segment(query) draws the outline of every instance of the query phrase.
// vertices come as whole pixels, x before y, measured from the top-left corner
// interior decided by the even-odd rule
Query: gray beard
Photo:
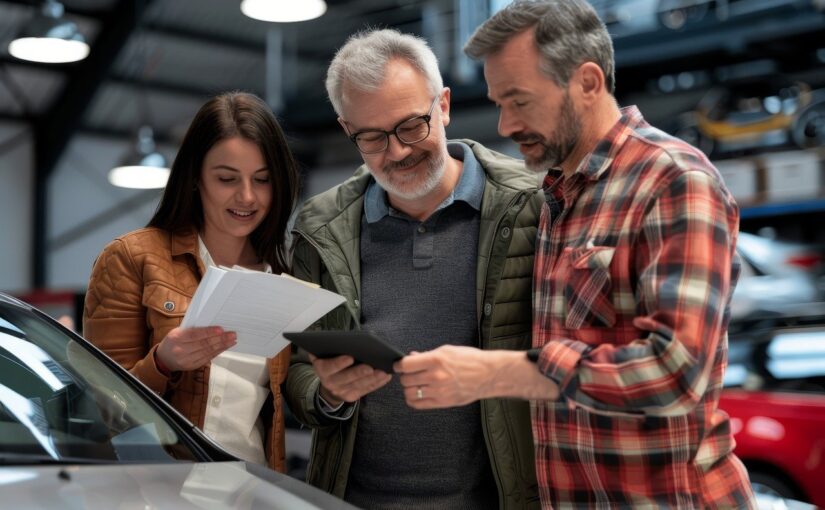
[[[388,172],[384,170],[377,171],[373,168],[368,166],[373,176],[381,187],[389,194],[405,200],[416,200],[424,197],[435,190],[438,186],[443,178],[446,168],[446,149],[436,154],[431,152],[426,163],[426,178],[415,189],[407,189],[406,185],[402,188],[391,181],[392,169]]]

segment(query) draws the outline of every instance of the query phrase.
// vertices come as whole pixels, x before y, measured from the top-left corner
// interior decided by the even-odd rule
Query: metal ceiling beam
[[[5,63],[0,62],[0,85],[8,91],[19,107],[23,116],[29,116],[32,114],[33,110],[30,100],[23,91],[21,86],[14,78],[9,71]]]
[[[154,78],[148,79],[137,79],[125,76],[108,74],[103,79],[113,83],[128,85],[167,93],[203,97],[208,97],[222,91],[218,89],[162,80]],[[70,64],[63,68],[59,68],[53,65],[21,60],[5,55],[0,55],[0,87],[3,87],[2,78],[2,66],[10,64],[16,66],[50,71],[71,70],[72,66]],[[16,96],[15,99],[21,103],[20,98]]]
[[[73,132],[77,129],[100,84],[104,82],[116,58],[136,27],[141,17],[153,0],[119,0],[113,10],[102,16],[100,20],[101,29],[87,58],[73,66],[68,72],[67,82],[49,110],[39,118],[34,127],[35,139],[34,230],[33,251],[32,286],[38,289],[46,284],[47,186],[49,178],[72,136]]]
[[[224,34],[216,34],[210,31],[194,29],[189,27],[174,26],[153,22],[148,22],[140,27],[145,30],[161,35],[177,38],[181,38],[203,43],[208,44],[216,44],[242,51],[257,53],[263,56],[265,53],[265,46],[264,41],[252,41],[248,39],[234,37]]]
[[[93,232],[119,218],[128,215],[149,202],[158,200],[163,190],[154,189],[138,191],[131,197],[121,201],[78,225],[71,228],[48,242],[48,249],[54,251],[58,250],[76,241],[80,238]]]
[[[64,13],[75,16],[79,16],[96,19],[103,19],[109,11],[98,9],[80,8],[64,4]],[[4,3],[9,4],[22,5],[30,7],[34,9],[39,9],[42,2],[37,0],[0,0],[0,4]]]
[[[184,84],[155,78],[137,79],[121,76],[111,76],[108,82],[123,85],[138,88],[142,91],[155,91],[169,94],[180,95],[193,96],[206,99],[218,93],[223,92],[223,89],[216,87],[200,86],[192,84]]]
[[[90,126],[84,125],[78,129],[78,133],[97,137],[108,138],[115,141],[121,141],[128,140],[133,143],[136,135],[134,130],[114,128],[102,126]],[[157,144],[167,144],[176,146],[181,141],[171,133],[164,131],[153,131],[153,138]]]
[[[27,123],[32,122],[36,119],[34,117],[23,114],[16,114],[9,112],[0,112],[0,121],[17,122],[25,122]]]
[[[159,35],[194,41],[206,44],[225,46],[235,50],[259,54],[263,59],[266,55],[266,48],[265,41],[252,41],[248,39],[235,37],[224,34],[216,34],[212,31],[200,30],[187,27],[168,25],[153,22],[145,24],[140,28]],[[327,62],[333,54],[329,51],[310,51],[298,49],[297,56],[303,59],[317,60]]]
[[[106,127],[83,125],[77,128],[76,133],[81,134],[108,138],[119,141],[126,140],[132,140],[135,134],[134,130],[121,129]],[[0,112],[0,122],[15,124],[34,124],[36,117],[28,116],[6,112]],[[177,145],[180,141],[179,138],[171,133],[163,131],[155,131],[153,136],[156,143],[161,144]],[[0,139],[0,155],[6,146],[7,139]]]
[[[17,148],[28,138],[30,138],[30,130],[28,127],[24,127],[16,133],[10,136],[0,140],[0,156],[4,155],[7,152]]]

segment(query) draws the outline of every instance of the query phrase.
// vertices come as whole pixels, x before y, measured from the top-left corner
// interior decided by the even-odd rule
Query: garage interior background
[[[116,188],[107,181],[107,172],[129,151],[140,125],[151,125],[162,153],[172,161],[177,144],[197,108],[212,94],[237,88],[264,96],[282,121],[304,173],[303,197],[315,194],[345,179],[360,162],[359,155],[338,127],[324,91],[323,79],[327,64],[348,35],[366,27],[391,27],[425,36],[438,54],[446,84],[452,88],[453,110],[448,136],[473,138],[499,150],[517,155],[516,147],[496,134],[497,110],[488,100],[479,66],[465,58],[460,49],[475,27],[504,2],[479,0],[327,0],[328,12],[314,20],[291,24],[275,24],[249,19],[240,12],[239,2],[226,0],[64,0],[65,16],[76,23],[91,45],[90,57],[74,64],[34,64],[9,56],[7,45],[40,8],[40,1],[0,0],[0,290],[21,295],[40,289],[83,295],[95,255],[115,236],[144,225],[156,206],[161,191]],[[799,138],[799,107],[808,101],[825,103],[825,2],[818,0],[592,0],[615,37],[618,96],[621,105],[636,104],[654,125],[685,135],[710,152],[742,206],[742,231],[755,232],[770,226],[781,238],[825,244],[825,182],[821,141]],[[774,132],[750,132],[744,142],[727,143],[723,137],[736,130],[751,115],[769,116],[779,126]],[[821,132],[824,128],[825,106],[812,110]],[[719,133],[715,139],[700,131],[701,126]],[[724,110],[725,97],[732,97],[733,111]],[[702,117],[702,105],[710,105],[709,118]]]

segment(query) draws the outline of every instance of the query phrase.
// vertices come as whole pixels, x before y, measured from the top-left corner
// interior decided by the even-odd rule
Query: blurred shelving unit
[[[746,219],[766,217],[771,217],[794,214],[819,213],[825,212],[825,197],[819,199],[779,203],[768,203],[760,205],[753,205],[742,208],[741,213],[741,218]]]
[[[754,97],[768,101],[763,107],[781,114],[792,99],[787,91],[796,86],[794,94],[814,94],[804,99],[823,105],[816,113],[819,130],[825,130],[825,0],[592,0],[614,38],[618,97],[620,104],[637,104],[650,123],[673,133],[686,115],[695,115],[708,93],[715,90],[730,91],[753,89]],[[751,144],[721,148],[698,140],[688,140],[707,152],[719,169],[741,207],[741,229],[754,232],[765,226],[773,227],[782,237],[825,244],[825,168],[825,134],[818,142],[801,145],[794,140],[794,121],[790,113],[785,124]],[[744,118],[748,104],[730,118]]]

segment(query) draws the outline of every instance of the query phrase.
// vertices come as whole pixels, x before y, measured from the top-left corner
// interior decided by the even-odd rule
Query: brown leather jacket
[[[154,351],[168,332],[180,324],[205,269],[198,255],[197,232],[178,236],[156,228],[143,228],[117,238],[106,247],[95,262],[86,297],[83,320],[84,336],[153,390],[163,397],[198,427],[203,426],[208,396],[209,366],[194,371],[176,372],[170,379],[160,373],[154,361]],[[285,379],[289,362],[289,351],[285,350],[273,358],[268,359],[273,406],[263,407],[274,411],[272,416],[262,416],[268,427],[266,454],[270,467],[279,471],[285,471],[284,420],[280,385]]]

